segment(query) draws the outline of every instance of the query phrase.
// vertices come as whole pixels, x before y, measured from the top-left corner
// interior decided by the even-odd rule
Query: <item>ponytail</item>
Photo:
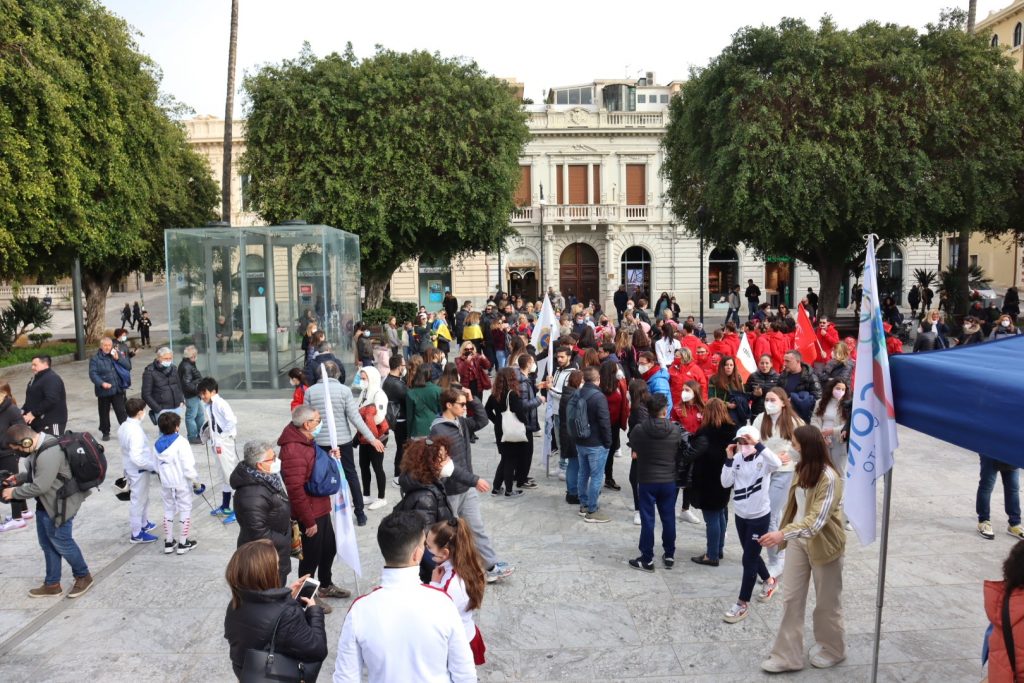
[[[454,569],[462,579],[469,599],[467,610],[475,610],[481,607],[486,583],[484,571],[471,529],[465,520],[457,519],[438,522],[431,529],[436,545],[441,548],[447,548],[450,553],[450,560]]]

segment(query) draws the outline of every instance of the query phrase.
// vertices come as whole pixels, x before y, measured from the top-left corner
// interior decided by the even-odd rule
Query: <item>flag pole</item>
[[[890,519],[890,509],[892,486],[892,467],[884,475],[884,491],[882,514],[878,582],[876,593],[876,608],[872,663],[872,672],[871,679],[872,683],[877,683],[882,615],[884,599]]]

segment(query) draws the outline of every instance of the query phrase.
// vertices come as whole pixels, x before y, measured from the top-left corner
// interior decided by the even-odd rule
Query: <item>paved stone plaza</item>
[[[586,525],[564,501],[562,482],[545,478],[538,462],[534,471],[541,487],[514,501],[484,495],[484,517],[501,558],[519,566],[515,575],[489,588],[478,620],[488,646],[488,663],[479,670],[484,681],[763,680],[758,664],[766,656],[780,618],[780,596],[767,606],[755,602],[750,618],[737,625],[724,624],[720,615],[736,599],[740,576],[739,551],[731,528],[722,567],[698,567],[688,560],[704,548],[703,527],[680,523],[676,569],[648,575],[629,569],[624,560],[636,556],[639,527],[633,526],[628,491],[603,493],[602,504],[614,521],[604,525]],[[6,681],[232,681],[223,624],[228,595],[222,572],[235,545],[237,529],[213,521],[202,498],[195,499],[193,528],[200,545],[186,556],[163,556],[161,544],[128,545],[128,504],[117,501],[108,485],[88,499],[75,521],[75,534],[98,583],[80,600],[29,599],[27,591],[41,582],[43,563],[33,527],[0,535],[0,668]],[[986,541],[975,534],[974,507],[977,461],[973,455],[914,432],[900,430],[902,447],[897,455],[892,534],[881,659],[881,680],[934,682],[977,681],[984,677],[979,654],[986,623],[982,605],[981,580],[999,576],[999,566],[1014,541],[1004,533],[1001,486],[992,497],[996,541]],[[830,672],[808,669],[789,678],[804,681],[865,681],[869,677],[878,547],[862,548],[851,533],[846,561],[844,603],[850,656]],[[277,438],[287,418],[290,392],[283,391],[280,400],[233,400],[240,421],[240,443],[249,438]],[[68,386],[72,429],[96,430],[96,406],[83,362],[55,367]],[[376,583],[381,565],[374,538],[380,509],[358,533],[364,571],[358,587],[363,593]],[[337,610],[326,618],[330,651],[321,680],[328,680],[347,601],[331,601]],[[497,457],[490,427],[473,449],[476,471],[492,475]],[[22,398],[28,371],[0,373]],[[120,449],[113,439],[107,449],[112,480],[120,471]],[[337,584],[352,588],[352,572],[336,562]],[[151,518],[161,520],[158,488],[151,489]],[[616,479],[627,482],[628,460],[616,459]],[[209,483],[207,457],[197,448],[200,476]],[[137,358],[134,395],[141,384],[139,367],[149,358]],[[388,483],[389,504],[397,501],[398,490]],[[63,586],[70,586],[70,570],[65,566]]]

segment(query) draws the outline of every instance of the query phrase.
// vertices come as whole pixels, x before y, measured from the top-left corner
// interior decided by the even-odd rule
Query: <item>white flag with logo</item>
[[[757,370],[757,364],[748,340],[748,336],[745,332],[741,338],[741,342],[736,355],[737,366],[736,369],[739,373],[744,384],[752,373]]]
[[[557,340],[559,323],[549,297],[545,296],[543,300],[542,308],[531,337],[531,342],[538,356],[547,351],[544,370],[537,375],[546,380],[552,375],[553,369],[554,344]],[[553,403],[549,401],[545,405],[544,433],[542,451],[542,461],[547,472],[551,450],[553,419]]]
[[[857,348],[857,361],[854,379],[854,393],[848,447],[847,481],[844,496],[844,510],[862,543],[866,545],[876,540],[876,482],[894,465],[894,451],[898,444],[887,349],[878,297],[874,235],[868,237],[863,277],[863,290]]]
[[[340,462],[335,460],[341,482],[339,491],[331,496],[334,533],[336,538],[336,554],[339,559],[349,565],[357,575],[361,577],[361,566],[353,519],[353,506],[350,489]],[[339,448],[329,381],[326,371],[326,364],[320,364],[325,396],[325,410],[321,420],[326,423],[332,450]]]

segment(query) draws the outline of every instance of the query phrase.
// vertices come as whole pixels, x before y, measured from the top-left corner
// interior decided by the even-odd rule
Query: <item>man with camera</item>
[[[80,548],[72,537],[73,519],[84,500],[92,490],[77,491],[60,499],[59,492],[72,477],[70,465],[55,437],[34,430],[27,425],[13,425],[5,432],[9,448],[28,457],[28,471],[4,478],[2,495],[3,501],[37,499],[35,516],[38,538],[45,560],[45,577],[42,585],[29,591],[29,596],[33,598],[55,597],[62,595],[61,577],[62,559],[71,566],[75,581],[67,597],[76,598],[85,593],[94,583]]]

